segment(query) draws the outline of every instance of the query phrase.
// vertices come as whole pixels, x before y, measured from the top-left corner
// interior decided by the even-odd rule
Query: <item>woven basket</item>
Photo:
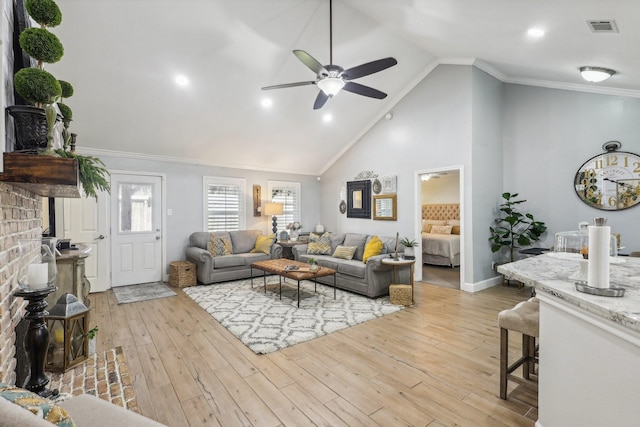
[[[408,306],[412,305],[412,287],[409,285],[397,284],[393,284],[389,286],[390,303],[396,305],[403,305]]]
[[[196,273],[196,265],[188,261],[175,261],[170,263],[169,285],[176,287],[185,287],[194,286],[197,284]]]

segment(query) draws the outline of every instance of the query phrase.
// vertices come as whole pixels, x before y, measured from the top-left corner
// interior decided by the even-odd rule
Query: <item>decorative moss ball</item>
[[[68,98],[74,95],[74,90],[73,86],[69,83],[65,81],[61,80],[59,80],[60,85],[62,89],[62,98]]]
[[[19,37],[19,43],[23,50],[30,56],[40,61],[48,63],[54,63],[60,60],[64,53],[64,48],[57,36],[43,28],[28,28],[21,33]]]
[[[51,74],[43,70],[35,68],[23,68],[16,73],[14,77],[14,85],[17,93],[27,101],[34,104],[39,103],[45,104],[51,102],[60,96],[62,91],[58,80]]]
[[[62,15],[58,5],[52,0],[26,0],[25,5],[27,12],[38,24],[50,27],[55,27],[61,23]]]
[[[67,105],[63,103],[59,102],[57,104],[63,117],[63,121],[66,123],[70,122],[72,119],[73,114],[71,108]]]

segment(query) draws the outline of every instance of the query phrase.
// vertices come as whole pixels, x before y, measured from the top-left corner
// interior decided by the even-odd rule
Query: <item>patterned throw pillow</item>
[[[309,238],[309,242],[307,248],[307,254],[320,255],[327,255],[331,253],[331,244],[330,237],[328,231],[320,235],[311,232]]]
[[[50,400],[24,389],[13,386],[0,383],[0,398],[3,398],[14,404],[18,405],[31,412],[38,417],[48,421],[51,423],[61,427],[76,427],[74,422],[64,408],[56,405]]]
[[[338,246],[335,251],[333,255],[333,257],[338,258],[349,260],[353,259],[353,257],[358,247],[354,246]]]
[[[373,236],[367,244],[366,244],[363,257],[363,263],[366,263],[369,258],[373,256],[379,255],[384,247],[384,243],[380,239],[378,236]]]
[[[264,236],[257,236],[255,247],[249,252],[254,253],[259,253],[270,254],[272,244],[274,243],[275,238],[275,234]]]
[[[453,226],[450,225],[446,226],[438,226],[434,225],[431,230],[432,235],[433,234],[444,234],[446,235],[451,234]]]
[[[230,255],[232,251],[231,250],[231,242],[228,237],[224,237],[220,238],[213,234],[212,234],[210,238],[210,243],[209,241],[208,249],[212,256],[214,257],[226,255]]]

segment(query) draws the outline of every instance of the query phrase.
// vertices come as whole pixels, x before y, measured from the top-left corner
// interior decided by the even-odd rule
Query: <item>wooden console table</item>
[[[88,307],[90,306],[89,294],[91,285],[85,274],[85,260],[89,254],[76,250],[63,250],[61,256],[56,257],[56,263],[58,272],[56,282],[58,290],[50,294],[46,299],[49,307],[53,307],[56,303],[60,296],[66,293],[73,294],[84,304]]]

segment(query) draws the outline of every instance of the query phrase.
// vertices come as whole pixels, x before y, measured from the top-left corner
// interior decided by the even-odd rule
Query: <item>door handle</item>
[[[103,235],[102,235],[98,236],[98,237],[94,239],[94,241],[97,240],[101,240],[105,239],[105,236]]]
[[[161,236],[156,236],[156,240],[160,240],[161,238]]]

